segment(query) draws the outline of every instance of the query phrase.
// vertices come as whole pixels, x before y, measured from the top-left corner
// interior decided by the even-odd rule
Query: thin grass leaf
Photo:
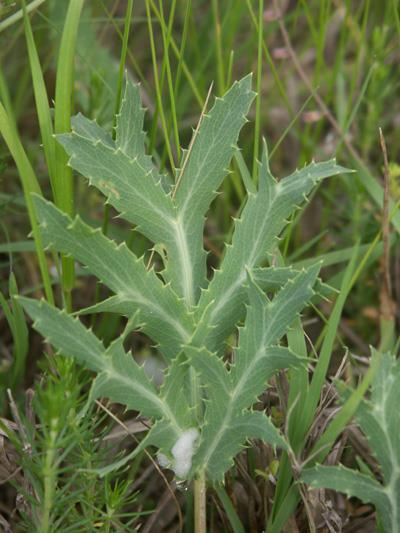
[[[57,62],[57,70],[54,113],[54,132],[58,134],[69,131],[71,127],[71,122],[74,80],[74,65],[77,35],[81,13],[85,0],[76,0],[69,3],[64,25]],[[56,168],[56,205],[72,217],[74,211],[74,191],[72,170],[67,166],[68,158],[61,146],[57,144],[55,148]],[[63,286],[67,307],[71,308],[70,295],[75,280],[73,259],[62,258],[63,272]]]
[[[53,127],[47,93],[39,58],[25,1],[23,1],[24,21],[24,27],[27,46],[36,106],[37,111],[42,142],[47,165],[54,198],[57,204],[58,200],[57,194],[56,161],[55,157],[56,151],[55,140],[53,136]]]
[[[32,200],[31,193],[35,193],[41,195],[41,189],[31,164],[27,156],[13,124],[10,120],[2,104],[0,102],[0,132],[3,137],[14,160],[18,170],[23,189],[34,240],[37,257],[47,300],[53,304],[54,300],[49,273],[43,247],[42,238],[37,222],[37,218],[34,205]]]

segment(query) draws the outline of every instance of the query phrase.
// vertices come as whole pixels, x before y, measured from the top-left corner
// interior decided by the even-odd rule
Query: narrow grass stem
[[[221,96],[225,90],[225,71],[223,58],[222,47],[222,43],[221,26],[218,7],[218,0],[212,0],[212,9],[215,29],[216,55],[217,72],[218,88],[218,92]]]
[[[164,109],[162,101],[162,93],[158,70],[158,64],[156,54],[155,42],[152,23],[150,5],[149,0],[146,0],[146,12],[147,16],[150,45],[153,67],[154,78],[155,84],[157,105],[160,116],[167,151],[172,173],[175,169],[175,163],[172,152]]]
[[[19,138],[14,124],[7,114],[7,113],[0,102],[0,132],[4,139],[16,164],[21,180],[35,244],[36,252],[45,292],[47,300],[50,304],[54,304],[54,298],[42,240],[34,206],[32,199],[32,193],[36,193],[41,195],[41,190],[32,166],[27,156]]]
[[[59,54],[57,62],[57,72],[55,98],[54,121],[54,133],[64,133],[70,130],[70,126],[72,107],[72,97],[74,85],[74,64],[77,35],[81,12],[83,7],[83,0],[77,0],[69,4],[61,40]],[[68,165],[68,158],[63,148],[58,143],[55,148],[56,175],[57,181],[55,185],[56,192],[55,199],[57,204],[63,211],[72,216],[74,212],[74,186],[72,169]],[[74,258],[62,256],[62,283],[66,309],[71,310],[71,292],[75,281]]]
[[[263,33],[263,10],[264,4],[263,0],[259,0],[258,4],[259,8],[258,15],[258,23],[257,27],[258,31],[257,62],[257,71],[256,90],[257,94],[256,101],[255,129],[254,134],[253,168],[252,171],[253,179],[257,180],[258,157],[259,149],[259,143],[261,123],[261,92],[262,70],[262,55]]]
[[[123,84],[126,59],[128,48],[129,36],[132,19],[133,5],[133,0],[128,0],[128,4],[126,10],[124,28],[123,38],[120,59],[119,66],[118,81],[116,97],[115,101],[114,114],[114,128],[112,134],[114,139],[115,137],[116,116],[119,112],[122,96],[122,88]]]
[[[54,494],[55,490],[56,470],[54,466],[54,463],[56,451],[56,443],[58,431],[58,419],[52,418],[50,425],[50,430],[47,450],[46,451],[43,471],[44,489],[43,507],[41,521],[41,527],[40,529],[41,533],[46,533],[51,530],[51,511],[53,507]]]
[[[131,27],[133,6],[133,0],[128,0],[128,3],[125,16],[124,31],[122,39],[122,43],[119,68],[117,88],[115,100],[114,111],[112,135],[114,140],[116,136],[116,119],[120,109],[122,96],[122,89],[124,77],[124,72],[128,47],[130,27]],[[102,230],[105,235],[108,233],[108,229],[110,216],[110,205],[106,203],[104,210],[104,215],[103,219]],[[98,294],[96,292],[96,302],[98,298]]]
[[[163,43],[165,66],[167,77],[167,81],[170,99],[172,127],[174,136],[175,147],[177,155],[177,159],[178,165],[180,158],[180,144],[179,131],[177,119],[177,113],[174,88],[172,78],[171,66],[169,56],[169,51],[171,38],[171,34],[176,4],[176,0],[172,0],[171,11],[168,26],[166,26],[163,12],[162,1],[160,0],[159,3],[160,14],[162,23],[161,24]]]
[[[23,18],[24,14],[22,9],[20,9],[12,15],[8,17],[0,23],[0,33]],[[28,13],[36,9],[46,1],[44,0],[34,0],[28,4],[26,8]]]

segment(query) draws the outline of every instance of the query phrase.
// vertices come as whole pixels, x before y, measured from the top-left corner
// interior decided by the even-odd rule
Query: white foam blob
[[[184,432],[174,445],[171,451],[174,459],[173,464],[173,469],[177,477],[181,478],[185,478],[189,472],[192,464],[192,458],[196,449],[196,442],[199,436],[199,431],[195,428],[190,428]]]
[[[164,454],[160,452],[157,455],[157,460],[159,464],[162,468],[168,468],[170,465],[170,461],[165,454]]]

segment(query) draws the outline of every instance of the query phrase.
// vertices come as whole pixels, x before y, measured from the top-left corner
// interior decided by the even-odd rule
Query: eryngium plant
[[[373,381],[369,400],[364,399],[358,409],[356,416],[357,423],[367,438],[373,454],[379,466],[379,481],[366,467],[363,472],[343,466],[326,466],[318,465],[303,471],[301,479],[312,487],[317,488],[326,488],[345,493],[349,497],[356,497],[366,503],[373,503],[378,513],[378,531],[388,533],[398,533],[400,529],[400,440],[399,436],[400,420],[400,362],[390,353],[381,354],[374,351],[373,356],[379,359],[379,366]]]
[[[57,136],[70,157],[69,164],[104,194],[110,204],[157,247],[164,262],[164,269],[157,273],[123,243],[119,245],[77,217],[73,220],[50,203],[38,197],[35,201],[43,238],[47,246],[59,252],[72,255],[113,292],[111,297],[90,308],[86,312],[112,312],[128,317],[130,327],[139,328],[153,340],[168,369],[159,390],[124,347],[125,334],[107,347],[77,319],[41,301],[23,299],[23,305],[34,321],[34,326],[62,355],[74,358],[96,374],[90,397],[106,397],[150,418],[152,425],[140,447],[152,445],[158,449],[160,462],[174,470],[177,477],[183,479],[199,478],[220,482],[236,455],[250,438],[259,438],[275,446],[286,448],[285,440],[264,412],[252,409],[259,395],[265,390],[268,379],[279,370],[306,364],[304,360],[281,343],[286,331],[312,296],[320,265],[302,271],[267,266],[288,219],[321,179],[347,171],[333,160],[309,165],[277,182],[271,174],[265,145],[260,165],[258,189],[250,187],[239,219],[235,220],[231,244],[227,244],[220,267],[208,281],[203,238],[205,216],[226,174],[254,95],[251,89],[251,76],[247,76],[231,88],[200,121],[174,180],[160,174],[145,150],[143,116],[138,87],[128,82],[117,121],[115,140],[95,122],[78,115],[73,119],[73,132]],[[238,345],[230,362],[224,361],[225,341],[240,324]],[[267,297],[266,292],[275,293],[273,300]]]

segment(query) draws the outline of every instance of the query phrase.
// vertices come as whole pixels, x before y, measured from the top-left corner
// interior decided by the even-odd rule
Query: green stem
[[[156,93],[157,108],[160,115],[161,123],[165,139],[166,147],[172,172],[174,173],[175,169],[175,163],[171,147],[166,119],[162,99],[162,85],[159,78],[157,57],[156,52],[155,41],[152,23],[151,10],[150,6],[151,0],[146,0],[145,3],[150,43],[150,47],[153,65],[154,81]],[[150,147],[150,154],[154,147],[152,143]]]
[[[257,164],[259,153],[259,141],[261,125],[261,91],[262,69],[262,55],[263,33],[263,14],[264,4],[263,0],[259,0],[258,21],[258,43],[257,66],[257,73],[256,90],[257,94],[256,101],[256,110],[255,125],[254,140],[253,163],[253,170],[252,168],[253,179],[257,180]]]
[[[8,114],[0,102],[0,133],[4,140],[15,162],[20,176],[34,239],[37,257],[42,278],[46,297],[49,303],[54,305],[54,299],[52,290],[51,281],[48,270],[40,229],[37,220],[37,216],[32,197],[32,193],[42,195],[40,187],[33,169],[20,140],[13,121]]]
[[[55,472],[54,462],[56,450],[56,443],[58,432],[58,419],[53,418],[51,421],[49,440],[46,453],[43,472],[44,486],[43,512],[42,515],[40,532],[47,533],[50,529],[51,523],[50,516],[53,505],[56,473]]]
[[[206,533],[206,487],[205,472],[201,471],[197,477],[194,482],[194,529],[195,533]]]
[[[122,39],[122,43],[119,66],[118,80],[114,108],[114,112],[112,133],[112,137],[115,141],[116,135],[116,130],[117,116],[120,111],[122,96],[124,73],[127,53],[128,51],[129,36],[132,20],[133,4],[133,0],[128,0],[128,4],[126,9],[124,27],[124,31]],[[106,203],[105,207],[102,228],[103,233],[107,236],[110,216],[110,205]],[[99,295],[99,286],[96,287],[96,302],[98,301]]]
[[[61,134],[70,131],[74,86],[74,73],[75,53],[79,23],[84,0],[78,0],[70,2],[64,23],[57,63],[57,71],[55,93],[54,118],[54,134]],[[74,216],[74,182],[72,168],[68,166],[68,157],[61,145],[55,144],[55,176],[54,185],[55,193],[54,197],[55,203],[60,209],[70,216]],[[75,281],[74,258],[62,255],[62,286],[65,306],[68,312],[72,311],[72,291]]]

